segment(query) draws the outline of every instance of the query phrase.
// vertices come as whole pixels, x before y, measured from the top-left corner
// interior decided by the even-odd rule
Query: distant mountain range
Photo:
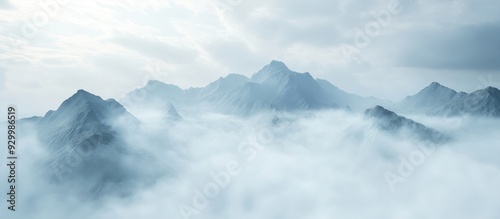
[[[243,75],[231,74],[214,82],[203,88],[191,88],[184,91],[177,86],[156,81],[151,81],[144,87],[133,91],[120,101],[130,108],[141,107],[152,107],[169,102],[180,108],[196,108],[200,107],[218,112],[241,115],[246,115],[270,109],[288,111],[340,108],[348,108],[359,111],[378,104],[388,104],[388,102],[371,97],[363,97],[348,93],[338,88],[326,80],[315,79],[308,73],[299,73],[292,71],[283,62],[273,61],[249,78]]]
[[[246,115],[269,110],[292,111],[341,108],[360,112],[375,105],[379,105],[400,113],[409,114],[420,114],[442,116],[455,116],[466,115],[500,117],[500,90],[490,87],[470,93],[458,92],[434,82],[415,95],[406,98],[400,102],[394,103],[372,97],[364,97],[349,93],[340,89],[324,79],[315,79],[308,73],[298,73],[290,70],[283,62],[273,61],[249,78],[243,75],[231,74],[217,80],[202,88],[192,88],[184,90],[175,85],[167,84],[157,81],[151,81],[145,86],[129,93],[120,101],[128,108],[153,108],[167,104],[172,104],[179,109],[200,109],[229,114]]]
[[[393,106],[395,111],[407,113],[446,116],[453,116],[468,115],[494,117],[500,117],[500,91],[496,88],[490,87],[470,93],[461,92],[457,92],[436,82],[434,82],[415,95],[406,98]]]
[[[434,82],[413,96],[409,96],[400,102],[392,103],[371,97],[363,97],[343,91],[326,80],[315,79],[308,73],[299,73],[292,71],[282,62],[273,61],[249,78],[243,75],[231,74],[217,80],[202,88],[192,88],[184,90],[177,86],[150,80],[146,85],[127,94],[121,101],[129,110],[152,109],[161,111],[159,119],[167,123],[182,120],[182,112],[188,109],[203,112],[207,111],[244,116],[259,112],[274,111],[299,112],[303,110],[338,109],[363,112],[371,118],[377,118],[382,129],[388,129],[402,125],[419,129],[418,132],[433,133],[428,130],[424,130],[421,125],[398,115],[394,112],[405,114],[420,114],[440,116],[459,116],[464,115],[494,117],[500,117],[500,90],[490,87],[470,93],[458,92]],[[106,100],[80,89],[55,111],[50,111],[43,117],[36,117],[25,120],[36,124],[39,128],[39,136],[53,153],[59,154],[58,159],[65,159],[73,154],[75,149],[92,140],[98,139],[102,144],[111,145],[124,153],[128,153],[123,145],[117,123],[133,126],[140,124],[139,120],[126,110],[124,106],[112,99]],[[96,163],[87,164],[91,169]]]
[[[132,163],[137,166],[144,160],[140,152],[126,142],[126,133],[122,127],[132,128],[140,126],[141,122],[127,110],[153,109],[161,112],[159,118],[161,125],[178,122],[183,119],[182,112],[192,110],[200,113],[209,111],[240,116],[246,116],[261,112],[300,112],[306,110],[337,109],[359,112],[363,112],[367,121],[371,121],[377,129],[397,135],[404,133],[418,140],[438,144],[446,142],[449,138],[438,131],[396,114],[395,112],[407,114],[423,114],[441,116],[456,116],[465,115],[495,117],[500,117],[500,90],[490,87],[470,93],[458,92],[437,83],[433,83],[415,95],[406,98],[398,103],[392,103],[371,97],[363,97],[343,91],[326,80],[315,79],[308,73],[292,72],[283,62],[273,61],[249,78],[242,75],[232,74],[217,80],[202,88],[184,89],[157,81],[150,81],[143,87],[130,92],[121,101],[127,108],[113,99],[105,100],[81,89],[61,104],[57,110],[48,112],[45,116],[26,119],[22,122],[33,124],[41,141],[52,155],[46,162],[48,176],[63,181],[71,187],[82,192],[97,195],[103,192],[112,192],[116,185],[132,181],[142,173],[130,171],[138,168],[129,167]],[[280,123],[278,118],[274,116],[270,124]],[[142,160],[135,163],[130,160]]]

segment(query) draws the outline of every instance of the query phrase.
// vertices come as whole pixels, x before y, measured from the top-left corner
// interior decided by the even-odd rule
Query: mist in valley
[[[39,139],[35,129],[30,129],[29,122],[21,126],[22,134],[20,141],[24,146],[19,149],[21,168],[19,179],[19,218],[331,218],[338,217],[361,218],[493,218],[500,213],[497,206],[500,201],[500,163],[497,158],[499,152],[497,137],[500,132],[500,126],[497,119],[469,117],[450,117],[406,116],[449,137],[446,142],[437,144],[412,137],[415,133],[402,130],[384,130],[364,114],[340,110],[305,111],[292,113],[276,112],[259,114],[247,117],[225,115],[208,112],[198,113],[180,112],[183,118],[175,120],[164,119],[164,112],[150,109],[146,112],[134,111],[141,122],[139,126],[130,126],[116,121],[124,138],[124,147],[129,151],[119,163],[128,175],[121,180],[105,182],[97,195],[84,190],[97,179],[81,177],[78,167],[92,152],[65,161],[66,167],[71,179],[49,177],[54,169],[45,163],[54,156]]]

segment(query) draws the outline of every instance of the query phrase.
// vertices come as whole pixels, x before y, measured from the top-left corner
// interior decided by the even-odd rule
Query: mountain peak
[[[233,74],[229,74],[225,77],[220,77],[219,80],[230,81],[248,81],[249,79],[249,78],[243,75],[232,73]]]
[[[182,119],[182,117],[175,108],[173,104],[169,102],[166,106],[166,113],[165,118],[171,120],[177,120]]]
[[[93,95],[91,93],[83,89],[79,89],[76,93],[76,94],[83,95]]]
[[[496,93],[500,92],[500,90],[497,88],[490,86],[488,86],[488,87],[484,89],[486,91],[490,93]]]
[[[432,82],[431,84],[424,89],[425,91],[425,89],[430,90],[436,90],[440,89],[453,90],[449,88],[444,86],[437,82]]]
[[[83,98],[90,98],[94,99],[97,98],[101,98],[85,90],[81,89],[79,89],[71,98],[70,96],[70,100],[72,98],[82,97]]]
[[[147,84],[142,88],[140,89],[144,89],[147,93],[147,91],[158,90],[159,92],[168,93],[172,93],[177,95],[183,91],[180,87],[177,86],[172,84],[168,84],[158,80],[149,80]]]
[[[160,85],[164,85],[166,84],[158,80],[149,80],[146,85],[148,87]]]
[[[104,126],[109,126],[117,122],[126,122],[129,124],[139,124],[139,121],[132,115],[120,104],[116,100],[112,99],[104,100],[100,97],[83,90],[78,90],[75,94],[62,103],[57,110],[47,112],[45,116],[40,121],[41,126],[52,126],[54,129],[47,131],[46,136],[61,132],[71,132],[71,130],[83,130],[97,132]]]
[[[494,87],[490,86],[487,87],[483,89],[479,90],[478,90],[472,93],[473,94],[479,94],[479,93],[491,95],[496,97],[500,98],[500,90]]]
[[[68,102],[66,103],[70,104],[92,102],[104,101],[102,99],[102,98],[91,93],[82,89],[80,89],[73,95],[64,102]]]
[[[263,68],[267,68],[271,71],[276,72],[283,72],[290,73],[292,72],[287,66],[284,62],[273,60],[274,61],[270,61],[272,62]]]
[[[89,114],[95,115],[98,119],[102,119],[106,120],[108,118],[114,117],[118,115],[127,114],[130,118],[134,117],[132,115],[128,115],[128,113],[123,106],[113,99],[102,100],[102,98],[84,90],[80,89],[73,95],[62,103],[56,111],[49,111],[44,118],[50,120],[58,117],[73,116]]]
[[[393,112],[384,108],[384,107],[378,105],[374,107],[365,111],[365,116],[374,119],[373,121],[376,126],[381,129],[388,132],[400,135],[407,131],[406,133],[410,133],[417,138],[417,139],[434,143],[442,143],[448,141],[449,137],[437,131],[436,131],[410,119],[400,116]]]
[[[429,85],[433,87],[442,86],[440,83],[437,82],[433,82]]]
[[[379,105],[378,105],[374,107],[366,110],[365,113],[365,115],[378,118],[385,117],[392,117],[397,116],[394,112],[390,111]]]
[[[285,63],[280,61],[274,60],[272,60],[270,64],[269,65],[269,66],[274,67],[287,68],[288,70],[288,68]]]
[[[419,96],[424,99],[427,98],[437,98],[435,97],[444,98],[446,99],[458,93],[454,90],[445,86],[444,86],[437,82],[432,82],[431,84],[420,91],[417,95],[416,95],[412,97]]]
[[[264,67],[258,72],[253,75],[251,79],[254,82],[261,83],[270,78],[278,79],[281,78],[285,77],[294,73],[282,62],[273,60],[272,62]]]
[[[205,94],[210,94],[214,92],[233,92],[233,90],[239,87],[244,86],[242,85],[249,81],[249,78],[243,75],[237,74],[230,74],[225,77],[221,77],[217,80],[211,83],[203,89],[206,91]]]
[[[383,107],[379,105],[377,105],[371,109],[375,110],[373,111],[389,111]]]

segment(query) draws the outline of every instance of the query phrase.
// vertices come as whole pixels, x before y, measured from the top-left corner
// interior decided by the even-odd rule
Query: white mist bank
[[[34,218],[201,218],[205,219],[236,218],[320,218],[477,218],[500,218],[500,166],[498,138],[500,123],[491,119],[414,117],[416,121],[449,135],[453,139],[442,145],[430,146],[415,140],[377,130],[363,116],[339,111],[324,111],[311,113],[279,115],[273,126],[272,121],[274,115],[262,115],[246,118],[213,114],[183,115],[184,119],[176,122],[143,123],[138,130],[129,130],[128,143],[131,147],[145,151],[158,164],[143,171],[171,171],[175,173],[160,177],[154,184],[136,188],[130,196],[124,197],[111,196],[92,201],[79,199],[49,183],[33,185],[29,179],[37,177],[37,166],[35,161],[51,155],[44,154],[44,148],[31,137],[25,137],[24,145],[31,144],[20,149],[25,161],[22,166],[19,209],[18,216]],[[393,178],[387,179],[387,173],[392,173]]]

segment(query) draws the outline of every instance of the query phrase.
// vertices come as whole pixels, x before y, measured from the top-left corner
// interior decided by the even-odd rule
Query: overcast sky
[[[311,0],[307,1],[285,0],[152,0],[139,1],[0,0],[0,95],[2,106],[13,102],[25,116],[42,114],[58,105],[79,89],[84,89],[106,98],[119,98],[136,87],[143,86],[146,80],[153,78],[185,88],[204,86],[210,82],[230,73],[238,73],[250,76],[272,60],[284,61],[293,71],[310,72],[314,77],[326,79],[348,92],[396,101],[415,93],[434,81],[457,90],[468,92],[491,85],[500,88],[500,0],[437,0],[431,1],[407,0],[395,1]]]

